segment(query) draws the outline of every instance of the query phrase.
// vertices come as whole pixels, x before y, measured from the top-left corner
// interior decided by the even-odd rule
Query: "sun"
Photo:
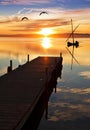
[[[46,37],[44,38],[43,39],[42,44],[43,48],[47,49],[51,47],[50,39]]]
[[[52,29],[50,28],[44,28],[40,31],[40,35],[41,34],[45,36],[47,36],[53,33]]]

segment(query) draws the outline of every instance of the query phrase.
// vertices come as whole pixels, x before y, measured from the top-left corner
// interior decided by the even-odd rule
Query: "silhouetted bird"
[[[30,20],[26,17],[24,17],[21,19],[21,21],[26,20]]]
[[[43,11],[38,15],[47,14],[49,14],[47,12]]]

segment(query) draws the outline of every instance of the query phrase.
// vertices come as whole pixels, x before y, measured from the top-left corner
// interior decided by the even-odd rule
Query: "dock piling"
[[[27,56],[27,62],[29,62],[29,53]]]
[[[10,66],[8,66],[7,71],[8,73],[12,71],[12,60],[10,60]]]

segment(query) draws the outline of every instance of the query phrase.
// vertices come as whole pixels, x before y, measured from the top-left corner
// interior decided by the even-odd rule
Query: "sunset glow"
[[[71,33],[71,19],[73,20],[74,28],[79,24],[81,25],[75,30],[75,32],[77,35],[77,37],[82,37],[84,36],[89,37],[90,35],[90,7],[90,1],[88,0],[74,0],[73,2],[70,0],[62,0],[58,1],[54,0],[51,2],[50,0],[46,0],[42,1],[41,0],[35,1],[30,0],[22,1],[19,0],[15,1],[11,0],[5,1],[7,0],[1,0],[0,5],[0,37],[13,37],[36,38],[44,37],[48,36],[61,38],[63,37],[67,37],[67,33]],[[47,12],[47,14],[44,14],[40,15],[41,12]],[[22,20],[25,16],[28,20]]]
[[[47,36],[53,33],[52,29],[48,28],[44,28],[40,31],[40,35],[41,34],[45,36]]]

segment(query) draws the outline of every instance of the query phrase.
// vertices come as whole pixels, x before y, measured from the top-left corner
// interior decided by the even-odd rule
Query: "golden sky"
[[[73,24],[74,28],[79,24],[80,24],[78,28],[75,31],[75,33],[86,34],[90,34],[90,8],[82,8],[76,9],[78,8],[71,9],[67,9],[60,7],[50,7],[46,8],[46,6],[44,9],[40,8],[33,8],[33,10],[30,6],[30,8],[19,8],[22,10],[15,10],[18,11],[14,14],[9,12],[8,14],[4,12],[4,15],[1,15],[0,13],[0,36],[8,36],[8,35],[12,37],[12,36],[19,37],[21,36],[26,37],[37,37],[37,35],[44,35],[42,32],[42,34],[40,33],[43,28],[48,28],[51,30],[51,34],[53,35],[57,35],[59,37],[61,36],[58,34],[66,33],[70,33],[71,31],[71,19],[73,20]],[[48,14],[43,13],[42,15],[38,15],[43,11],[46,11]],[[23,17],[27,17],[29,19],[27,20],[22,20]],[[5,6],[4,4],[3,6]]]

